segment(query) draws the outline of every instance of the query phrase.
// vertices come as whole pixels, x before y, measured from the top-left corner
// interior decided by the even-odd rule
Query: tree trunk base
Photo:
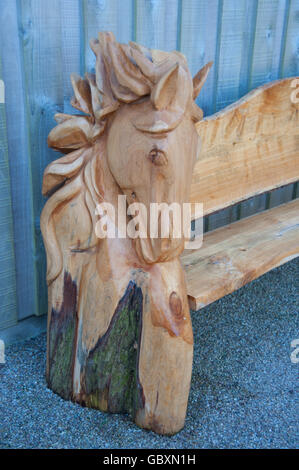
[[[174,325],[167,324],[168,319],[164,312],[159,311],[160,317],[153,315],[153,309],[157,307],[149,294],[148,285],[138,285],[136,279],[130,280],[112,316],[107,330],[97,341],[92,349],[85,350],[79,324],[77,302],[78,296],[76,283],[69,273],[64,273],[63,302],[58,311],[51,307],[49,318],[47,383],[49,388],[66,400],[71,400],[85,406],[112,413],[128,413],[138,426],[163,434],[171,435],[179,431],[184,425],[191,375],[193,346],[183,336],[179,324],[182,317],[191,327],[189,311],[182,312],[181,300],[173,306],[170,301],[169,312],[176,316]],[[74,376],[80,377],[79,389]],[[174,292],[167,296],[173,300]]]

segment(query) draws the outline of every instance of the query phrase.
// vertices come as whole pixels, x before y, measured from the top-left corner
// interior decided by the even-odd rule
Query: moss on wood
[[[65,273],[64,278],[64,283],[63,302],[59,311],[52,309],[48,335],[49,334],[48,352],[49,358],[49,369],[47,378],[48,386],[54,391],[64,398],[69,400],[72,396],[73,384],[73,371],[74,357],[76,349],[76,339],[77,321],[76,304],[77,290],[76,283],[71,278],[70,274]]]
[[[142,312],[143,298],[141,288],[137,287],[135,283],[131,281],[128,286],[124,295],[120,301],[105,335],[100,338],[86,360],[85,373],[85,401],[88,406],[111,412],[127,412],[135,416],[136,411],[144,406],[142,388],[139,382],[138,371],[139,353],[142,324]]]

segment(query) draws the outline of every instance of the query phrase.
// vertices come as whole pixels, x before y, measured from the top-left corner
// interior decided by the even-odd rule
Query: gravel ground
[[[299,365],[290,361],[291,341],[299,336],[299,301],[298,296],[299,258],[267,274],[236,292],[193,314],[193,322],[195,342],[194,368],[185,429],[173,437],[165,437],[137,428],[127,416],[111,415],[84,408],[63,400],[47,389],[44,376],[45,362],[45,335],[8,347],[6,353],[7,364],[0,369],[0,448],[218,448],[299,448],[299,383],[298,379]]]

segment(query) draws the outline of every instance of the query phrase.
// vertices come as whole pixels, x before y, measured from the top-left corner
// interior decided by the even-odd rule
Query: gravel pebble
[[[299,301],[298,297],[299,259],[297,258],[265,275],[234,293],[216,302],[197,313],[192,313],[195,343],[194,364],[190,396],[185,428],[173,437],[160,436],[136,427],[128,416],[107,414],[65,401],[47,389],[44,374],[45,369],[46,339],[45,335],[10,346],[6,349],[6,364],[0,368],[0,448],[166,448],[299,448],[299,384],[298,380],[299,364],[293,364],[290,359],[291,341],[299,337]]]

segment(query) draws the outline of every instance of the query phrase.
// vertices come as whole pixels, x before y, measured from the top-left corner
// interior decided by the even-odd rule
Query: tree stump
[[[47,383],[52,390],[64,398],[87,406],[114,413],[129,413],[138,425],[162,434],[174,434],[184,426],[191,376],[193,348],[193,337],[184,276],[179,257],[184,248],[184,235],[177,237],[173,234],[153,236],[146,222],[150,218],[151,203],[181,206],[188,201],[193,168],[199,149],[199,138],[194,124],[203,116],[194,101],[204,82],[211,64],[206,65],[192,80],[184,55],[176,52],[168,53],[147,49],[136,44],[119,45],[111,33],[99,33],[99,38],[90,42],[96,57],[96,75],[89,74],[83,79],[72,75],[74,93],[73,106],[81,111],[80,115],[56,114],[57,125],[49,134],[48,145],[66,155],[51,163],[45,170],[42,193],[49,197],[41,215],[41,225],[47,256],[47,274],[49,298],[47,365]],[[135,203],[145,208],[134,217]],[[129,235],[133,225],[135,235]],[[170,230],[174,223],[170,217]]]

